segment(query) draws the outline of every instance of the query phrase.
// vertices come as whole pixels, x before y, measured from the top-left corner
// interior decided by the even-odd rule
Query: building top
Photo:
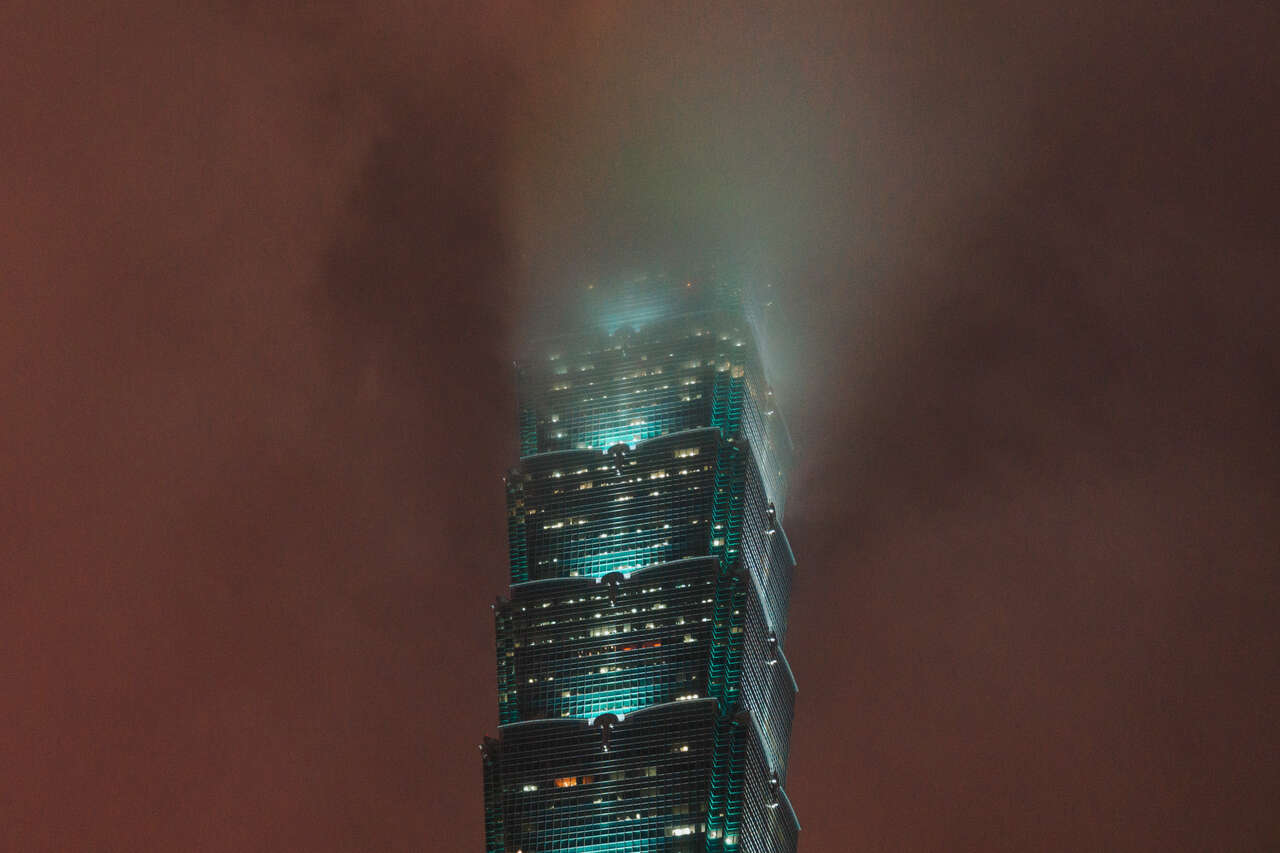
[[[558,294],[556,303],[548,302],[534,307],[541,333],[530,342],[536,346],[561,337],[585,334],[611,335],[626,328],[640,330],[677,317],[716,311],[744,312],[744,288],[719,277],[682,278],[663,274],[632,274],[581,282],[568,295]]]

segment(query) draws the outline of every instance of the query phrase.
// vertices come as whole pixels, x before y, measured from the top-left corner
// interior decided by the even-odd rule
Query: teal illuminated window
[[[487,853],[667,851],[793,853],[799,828],[784,789],[796,686],[783,650],[794,559],[782,527],[791,446],[764,375],[748,314],[731,287],[643,278],[617,286],[588,287],[589,322],[533,347],[519,367],[521,461],[506,477],[511,593],[495,605],[500,736],[483,744]]]

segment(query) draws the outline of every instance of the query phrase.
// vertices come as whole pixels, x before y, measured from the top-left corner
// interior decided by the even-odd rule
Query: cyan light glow
[[[624,851],[792,853],[799,827],[782,794],[796,688],[788,667],[779,666],[794,562],[780,527],[790,447],[768,390],[740,302],[698,298],[691,281],[670,294],[671,283],[653,278],[603,300],[589,327],[550,341],[520,368],[522,460],[506,479],[512,594],[495,605],[500,737],[485,743],[486,841],[488,853]]]

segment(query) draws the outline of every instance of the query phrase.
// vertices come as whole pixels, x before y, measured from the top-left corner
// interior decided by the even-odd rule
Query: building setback
[[[783,651],[794,559],[782,527],[791,445],[763,372],[754,319],[739,291],[724,285],[642,278],[583,293],[583,317],[567,321],[571,329],[537,343],[519,366],[521,461],[506,477],[511,593],[495,604],[500,733],[482,744],[487,853],[619,853],[623,851],[795,851],[799,827],[784,789],[796,686]]]

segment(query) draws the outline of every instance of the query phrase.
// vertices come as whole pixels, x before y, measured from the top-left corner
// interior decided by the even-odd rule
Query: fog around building
[[[0,32],[5,273],[0,278],[0,466],[8,486],[0,523],[0,670],[0,846],[9,849],[454,849],[480,844],[479,737],[495,727],[490,600],[506,579],[502,477],[517,453],[511,360],[545,302],[570,299],[587,281],[654,268],[700,276],[709,261],[775,291],[781,312],[771,376],[800,455],[786,518],[799,563],[788,654],[801,690],[788,785],[808,849],[1262,849],[1277,842],[1277,527],[1275,217],[1276,11],[1259,3],[1208,11],[1192,3],[934,4],[856,4],[317,4],[288,13],[253,3],[14,8]]]

